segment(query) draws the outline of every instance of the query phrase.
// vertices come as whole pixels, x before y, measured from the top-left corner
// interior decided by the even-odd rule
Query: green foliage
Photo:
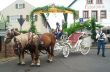
[[[0,13],[0,28],[1,30],[5,30],[8,25],[9,25],[6,18]]]
[[[68,33],[69,35],[77,31],[81,30],[86,29],[90,31],[91,31],[92,35],[91,37],[93,37],[91,38],[95,40],[96,33],[95,30],[96,32],[96,27],[99,28],[103,27],[103,26],[99,24],[95,24],[95,19],[92,19],[90,20],[85,21],[83,24],[80,24],[80,22],[73,23],[69,26],[71,27],[65,28],[63,28],[63,31]]]
[[[90,30],[91,30],[91,27],[90,20],[85,21],[83,24],[80,24],[80,22],[72,23],[69,28],[65,28],[64,31],[65,33],[66,31],[69,35],[73,33],[74,32],[85,29]]]
[[[67,28],[67,23],[65,21],[62,25],[62,29],[63,29]]]
[[[91,20],[91,30],[92,36],[91,37],[95,42],[96,38],[96,22],[95,24],[96,20],[97,19],[93,18]]]
[[[35,33],[36,35],[36,26],[33,24],[31,24],[31,26],[29,30],[31,32]]]
[[[85,29],[90,30],[91,30],[91,20],[88,20],[83,23]]]
[[[22,30],[18,32],[24,33],[28,33],[28,31],[26,30]]]
[[[39,7],[33,10],[30,15],[31,19],[31,24],[34,24],[33,17],[33,15],[34,13],[42,10],[44,12],[48,13],[49,9],[53,7],[53,6],[49,5],[51,6],[46,5],[48,6],[40,7]],[[64,10],[67,10],[72,12],[75,17],[77,15],[76,11],[70,8],[62,6],[54,6],[56,8],[62,11],[62,14]],[[66,23],[64,26],[64,28],[67,28],[66,24],[67,25]]]
[[[96,28],[100,28],[104,27],[104,26],[100,24],[96,24]]]

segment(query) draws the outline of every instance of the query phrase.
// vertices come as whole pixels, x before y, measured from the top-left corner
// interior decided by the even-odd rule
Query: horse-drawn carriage
[[[32,33],[21,34],[15,31],[16,30],[12,30],[7,33],[7,37],[5,41],[6,45],[7,43],[7,42],[9,39],[12,44],[15,54],[18,55],[19,59],[19,63],[17,63],[23,65],[25,64],[24,59],[24,55],[27,50],[30,52],[32,59],[32,64],[31,62],[32,67],[34,65],[40,66],[40,61],[39,57],[40,55],[40,51],[42,54],[42,51],[46,51],[48,55],[48,62],[52,62],[53,60],[54,54],[54,50],[61,51],[62,51],[62,52],[64,56],[64,57],[68,57],[69,53],[71,52],[75,52],[80,51],[83,55],[84,53],[84,55],[88,53],[90,49],[90,43],[88,41],[88,35],[84,33],[80,32],[81,33],[74,33],[69,36],[69,37],[65,34],[62,35],[60,40],[56,40],[55,35],[51,33],[45,33],[41,35],[35,35]],[[57,36],[59,36],[58,34]]]
[[[55,45],[55,51],[58,51],[63,53],[64,57],[68,57],[69,53],[72,52],[78,52],[78,51],[82,53],[84,55],[85,55],[89,52],[90,48],[90,44],[91,44],[89,40],[90,36],[82,32],[77,32],[72,34],[68,37],[67,35],[62,35],[61,39],[59,41],[58,39]]]

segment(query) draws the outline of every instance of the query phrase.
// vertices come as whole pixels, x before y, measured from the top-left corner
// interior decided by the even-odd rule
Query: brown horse
[[[32,61],[31,65],[36,65],[38,59],[37,59],[39,55],[38,52],[39,54],[38,49],[39,39],[37,35],[32,35],[34,34],[30,35],[30,33],[28,34],[21,34],[17,36],[16,35],[13,39],[14,44],[13,42],[14,46],[13,44],[14,47],[13,47],[16,54],[18,55],[19,59],[19,63],[18,64],[24,65],[25,64],[24,59],[24,54],[27,50],[30,51],[31,57],[32,57]]]
[[[24,54],[27,50],[30,51],[31,57],[32,57],[32,61],[31,65],[35,65],[36,61],[37,63],[36,59],[38,56],[37,57],[38,53],[37,50],[38,52],[37,48],[38,50],[37,46],[38,48],[38,42],[39,44],[38,40],[39,40],[37,35],[35,35],[28,33],[24,34],[20,34],[17,30],[13,29],[7,31],[7,35],[5,41],[6,47],[10,46],[8,45],[10,44],[13,48],[14,51],[17,56],[18,54],[19,60],[18,64],[24,65],[25,64],[24,59]]]
[[[48,53],[48,62],[52,62],[53,60],[54,52],[54,48],[56,40],[55,36],[53,35],[55,34],[49,33],[45,33],[41,35],[40,38],[40,42],[38,50],[39,48],[39,52],[43,52],[41,51],[44,50]],[[38,61],[37,65],[40,66],[40,61],[38,56]]]
[[[4,39],[4,43],[5,49],[9,51],[11,53],[11,56],[15,54],[14,53],[11,41],[14,36],[20,35],[21,34],[14,29],[11,29],[6,31],[6,35]],[[5,53],[7,54],[5,55],[10,55],[10,54]]]
[[[15,30],[17,29],[10,29],[12,30],[7,30],[5,40],[4,39],[5,43],[6,44],[10,43],[13,37],[21,34],[17,31]]]

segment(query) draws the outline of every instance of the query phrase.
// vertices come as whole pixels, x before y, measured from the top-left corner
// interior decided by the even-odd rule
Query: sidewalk
[[[110,43],[107,43],[105,46],[105,48],[110,49]],[[92,48],[97,48],[97,46],[95,45],[93,46],[90,47]]]
[[[6,57],[0,59],[0,64],[1,64],[14,60],[18,58],[16,57],[9,57],[5,58]]]

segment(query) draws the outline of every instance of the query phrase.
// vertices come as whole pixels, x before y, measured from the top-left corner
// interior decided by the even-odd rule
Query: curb
[[[97,49],[97,46],[92,46],[89,48],[93,49]],[[106,49],[110,49],[110,46],[105,46]]]
[[[8,57],[10,58],[6,58],[0,59],[0,64],[1,64],[14,60],[18,58],[16,57]]]

